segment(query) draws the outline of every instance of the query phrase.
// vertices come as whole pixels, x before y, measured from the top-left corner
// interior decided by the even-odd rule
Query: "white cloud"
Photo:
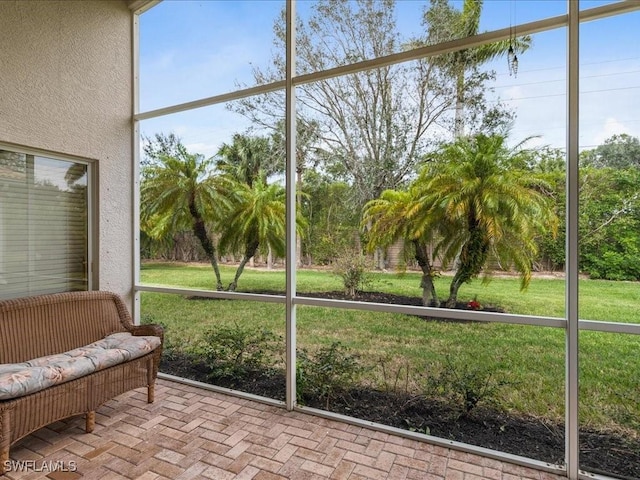
[[[623,123],[612,117],[610,117],[605,119],[605,120],[598,131],[594,136],[594,142],[598,145],[604,143],[605,140],[615,135],[625,133],[632,134],[630,129],[623,124]]]
[[[203,142],[198,142],[194,143],[189,143],[185,145],[185,146],[189,152],[197,153],[201,154],[205,157],[208,158],[216,155],[221,145],[217,143],[215,144]]]

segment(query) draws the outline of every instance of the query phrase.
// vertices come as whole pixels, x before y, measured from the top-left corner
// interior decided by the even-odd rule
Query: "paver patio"
[[[368,429],[252,401],[166,380],[158,380],[155,404],[147,404],[145,389],[135,390],[110,401],[98,410],[94,433],[84,434],[84,418],[78,417],[58,422],[27,437],[11,449],[11,469],[6,475],[6,479],[134,479],[147,480],[170,479],[250,479],[263,480],[360,479],[495,480],[555,480],[563,477]]]

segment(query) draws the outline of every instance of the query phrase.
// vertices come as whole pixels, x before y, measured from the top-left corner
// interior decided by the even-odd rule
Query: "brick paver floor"
[[[145,389],[139,389],[120,396],[97,410],[95,431],[90,434],[83,433],[84,419],[79,417],[55,423],[32,434],[13,447],[7,479],[31,479],[72,480],[78,478],[102,480],[115,479],[157,480],[162,479],[244,479],[267,480],[360,479],[475,480],[483,479],[502,480],[556,480],[562,477],[347,424],[210,391],[165,380],[158,380],[155,403],[147,405]]]

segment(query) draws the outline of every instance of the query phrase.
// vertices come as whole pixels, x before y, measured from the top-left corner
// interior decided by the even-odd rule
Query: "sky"
[[[274,52],[273,25],[284,4],[283,0],[165,0],[140,16],[140,108],[142,112],[224,93],[254,84],[252,68],[265,68]],[[615,134],[640,135],[640,10],[632,13],[581,24],[580,57],[580,147],[593,148]],[[517,76],[509,75],[506,58],[499,58],[485,67],[496,72],[494,92],[489,95],[495,101],[500,100],[515,110],[516,119],[510,135],[514,142],[535,135],[529,146],[544,145],[563,148],[566,142],[566,28],[533,35],[533,46],[519,56],[519,70]],[[176,133],[191,152],[212,156],[235,133],[244,132],[249,125],[243,117],[226,109],[222,104],[141,122],[142,135],[150,136],[158,132]],[[479,31],[489,31],[565,14],[567,6],[566,0],[485,0]],[[398,0],[395,12],[400,33],[405,38],[417,37],[423,30],[421,19],[426,0]],[[313,6],[313,0],[298,0],[297,13],[305,20]],[[613,1],[581,0],[581,9],[596,7]],[[452,1],[452,5],[461,6],[461,1]]]

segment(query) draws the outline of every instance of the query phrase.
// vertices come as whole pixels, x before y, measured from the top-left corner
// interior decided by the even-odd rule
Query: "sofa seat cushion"
[[[78,378],[99,370],[140,357],[152,351],[161,344],[160,338],[153,336],[132,336],[129,332],[112,334],[103,339],[86,346],[75,349],[68,352],[41,357],[21,363],[13,364],[0,364],[0,401],[19,397],[40,391],[48,387]]]

